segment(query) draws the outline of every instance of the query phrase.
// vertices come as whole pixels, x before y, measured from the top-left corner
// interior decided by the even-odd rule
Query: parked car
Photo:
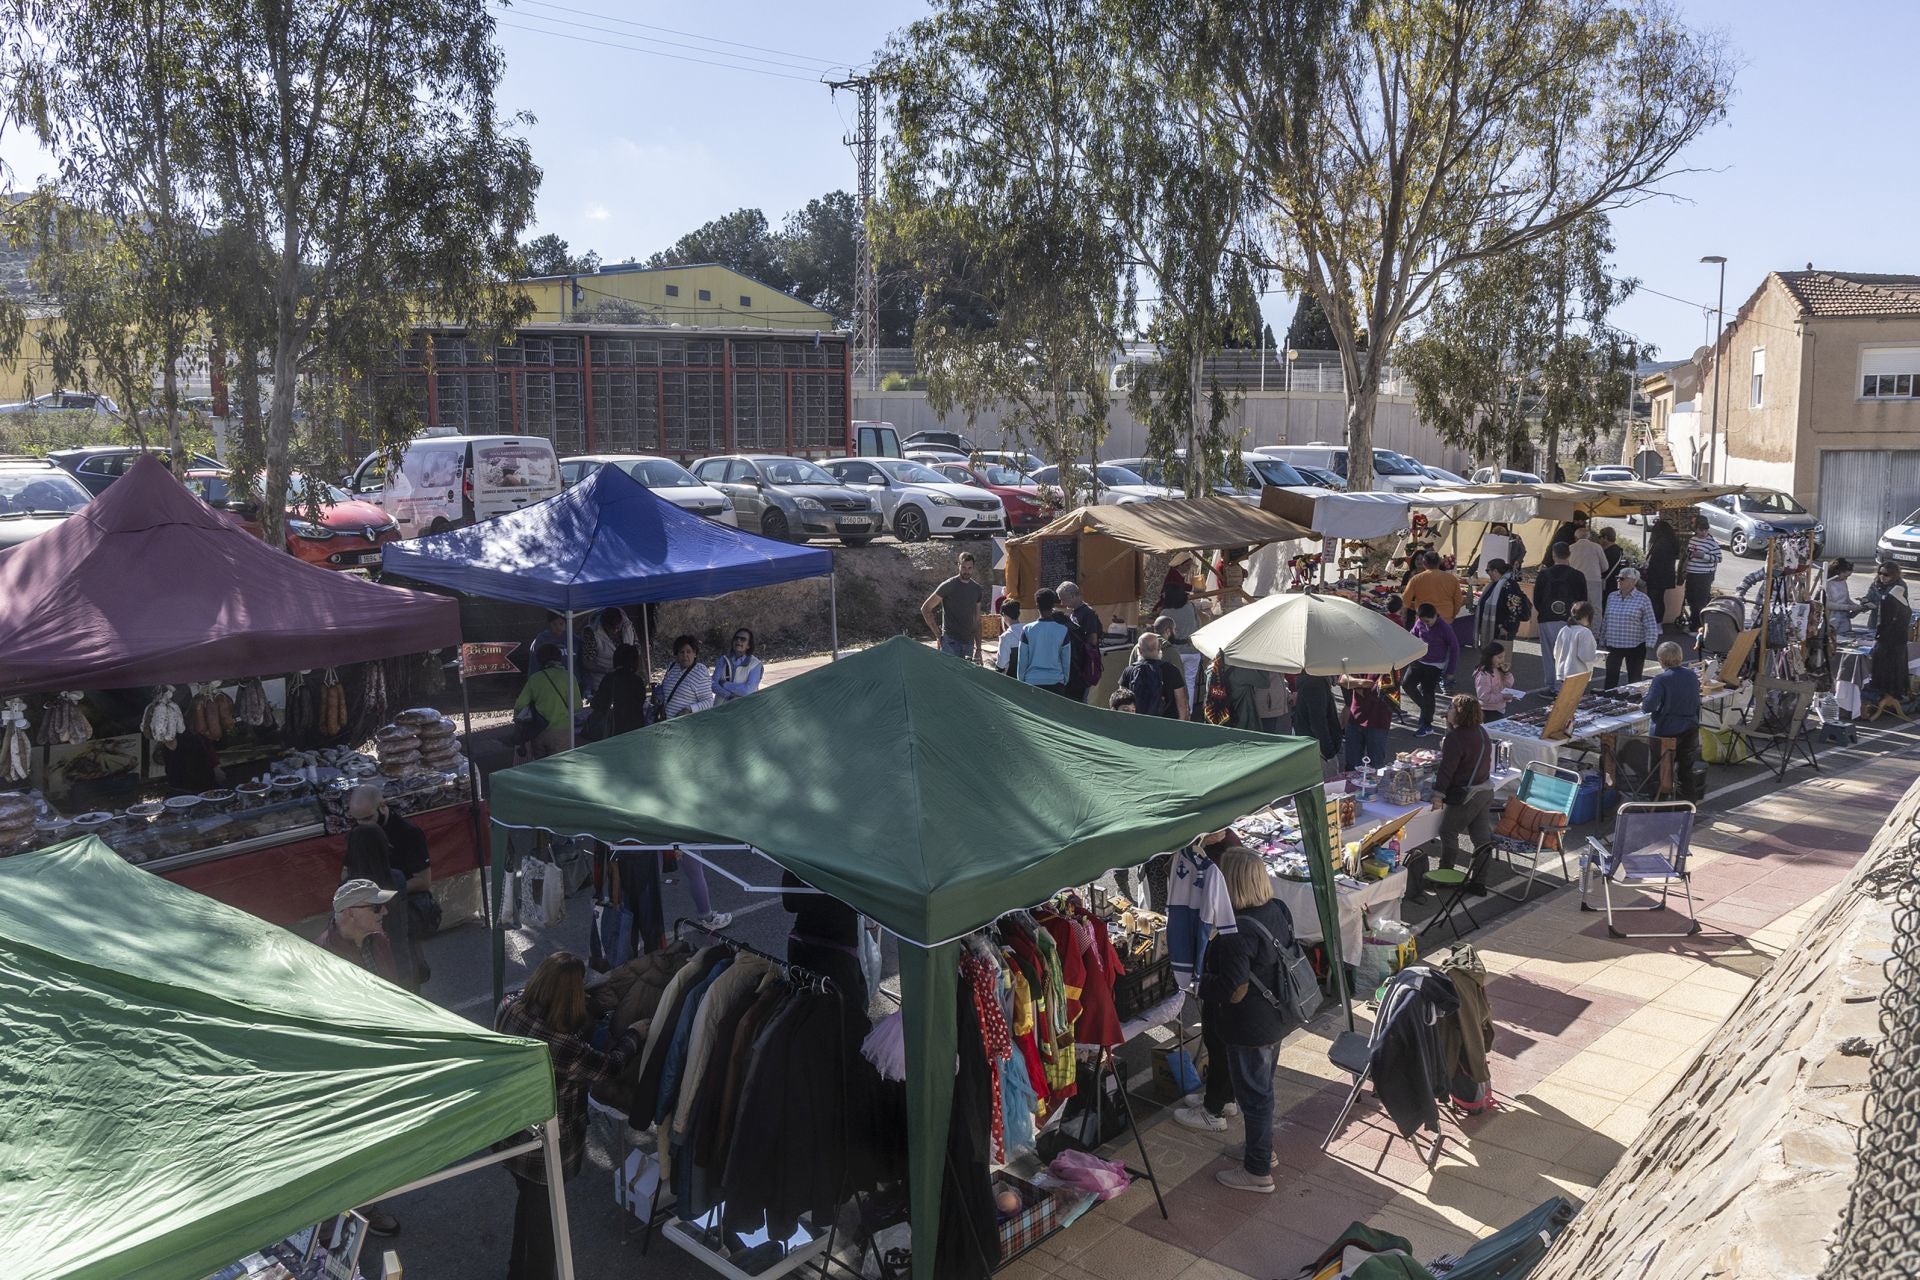
[[[1744,494],[1727,495],[1699,504],[1697,508],[1705,517],[1712,537],[1738,556],[1760,555],[1775,536],[1810,534],[1813,554],[1817,556],[1824,537],[1824,526],[1815,516],[1788,494],[1771,490],[1750,490]]]
[[[1151,484],[1138,474],[1120,466],[1102,463],[1095,467],[1080,463],[1075,465],[1079,473],[1078,490],[1083,498],[1091,490],[1096,505],[1113,505],[1181,497],[1177,491],[1163,486]],[[1032,473],[1034,480],[1056,494],[1060,492],[1060,472],[1057,466],[1046,466]]]
[[[27,401],[0,404],[0,414],[14,414],[47,411],[87,411],[116,416],[120,413],[118,406],[109,396],[88,392],[56,391]]]
[[[1585,468],[1580,477],[1581,482],[1602,483],[1631,483],[1638,479],[1637,473],[1630,467],[1614,464]]]
[[[1314,487],[1299,470],[1284,460],[1262,453],[1246,451],[1239,455],[1240,469],[1238,474],[1227,478],[1215,486],[1215,493],[1224,496],[1235,496],[1257,503],[1261,488],[1269,485],[1306,492]],[[1118,459],[1110,464],[1135,472],[1149,483],[1163,486],[1181,493],[1185,492],[1185,450],[1176,450],[1175,467],[1166,470],[1155,460],[1146,458]]]
[[[1346,446],[1318,442],[1304,446],[1276,445],[1260,447],[1252,451],[1284,460],[1297,469],[1302,464],[1333,472],[1344,481],[1347,475],[1347,452]],[[1377,447],[1373,449],[1375,491],[1415,491],[1429,482],[1416,463],[1393,450]]]
[[[1148,484],[1164,488],[1183,497],[1187,491],[1184,458],[1178,458],[1171,467],[1156,459],[1139,457],[1113,460],[1110,465],[1133,472]],[[1240,477],[1221,479],[1214,484],[1212,491],[1215,496],[1231,497],[1252,502],[1258,502],[1258,489],[1234,482]]]
[[[88,503],[93,495],[70,474],[52,463],[40,458],[0,456],[0,550],[19,545],[57,526]]]
[[[1006,514],[1001,499],[972,485],[955,481],[920,462],[887,458],[849,458],[827,461],[826,468],[838,481],[856,490],[867,489],[881,508],[885,523],[902,542],[919,542],[936,535],[985,537],[1006,531]]]
[[[676,461],[655,456],[632,454],[600,454],[577,456],[561,459],[559,465],[562,484],[568,488],[585,479],[604,466],[617,467],[662,498],[687,511],[729,526],[738,526],[737,515],[727,495],[702,483]]]
[[[377,568],[381,561],[380,547],[403,536],[396,521],[383,509],[321,479],[293,473],[284,494],[288,552],[306,563],[329,569]],[[255,536],[261,536],[261,499],[265,492],[264,477],[256,477],[251,489],[239,490],[232,485],[232,472],[222,468],[196,468],[187,472],[186,486],[216,510],[230,515]],[[309,511],[310,495],[318,510]]]
[[[1058,512],[1057,494],[1049,497],[1052,491],[1044,490],[1024,472],[994,463],[947,462],[927,464],[952,482],[976,486],[990,492],[1002,502],[1009,531],[1023,534],[1045,526]]]
[[[1470,483],[1467,478],[1455,472],[1429,464],[1421,463],[1421,468],[1432,480],[1439,484],[1451,487],[1461,486]]]
[[[973,453],[969,459],[1009,467],[1029,475],[1046,465],[1043,459],[1033,453],[1023,450],[980,450]]]
[[[884,531],[880,509],[870,493],[843,485],[816,463],[783,455],[737,454],[699,459],[691,469],[696,478],[726,495],[734,508],[739,526],[775,539],[803,541],[837,536],[847,546],[864,546]]]
[[[1877,543],[1878,560],[1891,561],[1910,569],[1920,570],[1920,509],[1909,514],[1906,520],[1887,529]]]
[[[902,441],[903,449],[909,451],[919,448],[942,448],[956,453],[963,457],[972,455],[977,447],[970,438],[959,432],[939,429],[927,429],[910,433]]]
[[[1532,484],[1536,485],[1544,483],[1539,475],[1529,472],[1513,469],[1484,466],[1475,470],[1472,477],[1472,484]]]
[[[138,458],[146,453],[154,453],[166,459],[168,451],[162,448],[113,445],[94,445],[51,451],[46,458],[60,468],[71,473],[89,493],[96,495],[102,492]],[[196,453],[189,453],[187,463],[189,468],[217,468],[222,465],[215,459]]]
[[[1344,491],[1347,486],[1343,477],[1331,471],[1316,467],[1294,463],[1294,468],[1306,479],[1307,483],[1321,489],[1336,491]]]
[[[557,460],[551,441],[538,437],[426,433],[408,444],[396,467],[385,450],[368,455],[347,482],[351,494],[382,508],[396,520],[404,538],[435,534],[498,516],[557,495],[562,490]]]

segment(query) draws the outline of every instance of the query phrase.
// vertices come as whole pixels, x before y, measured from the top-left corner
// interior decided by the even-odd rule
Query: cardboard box
[[[1145,1034],[1150,1053],[1152,1086],[1155,1097],[1165,1101],[1176,1101],[1189,1091],[1175,1079],[1171,1060],[1174,1053],[1183,1052],[1190,1056],[1199,1079],[1204,1080],[1208,1062],[1208,1056],[1197,1027],[1185,1032],[1175,1023],[1149,1029]]]

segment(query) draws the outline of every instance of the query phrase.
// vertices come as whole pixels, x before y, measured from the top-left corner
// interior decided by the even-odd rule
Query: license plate
[[[866,517],[841,517],[839,523],[848,526],[868,527],[871,523],[870,519]]]
[[[380,552],[374,551],[359,554],[352,559],[352,563],[363,565],[377,564],[382,562],[382,556]]]

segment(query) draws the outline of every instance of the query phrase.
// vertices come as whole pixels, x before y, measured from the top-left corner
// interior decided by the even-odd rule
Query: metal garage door
[[[1920,506],[1920,450],[1866,450],[1858,451],[1821,451],[1819,515],[1826,527],[1826,554],[1871,560],[1882,532]]]

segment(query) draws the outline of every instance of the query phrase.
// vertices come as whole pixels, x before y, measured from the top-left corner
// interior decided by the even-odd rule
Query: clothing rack
[[[671,937],[677,942],[688,932],[700,934],[738,953],[753,955],[776,966],[793,985],[831,996],[837,1004],[843,1004],[843,994],[831,978],[746,943],[725,932],[684,916],[674,920]],[[718,1251],[712,1238],[718,1230],[676,1217],[671,1222],[661,1222],[660,1186],[656,1181],[642,1246],[643,1257],[655,1223],[675,1244],[711,1270],[726,1277],[745,1277],[743,1273]],[[814,1266],[815,1256],[812,1243],[794,1251],[785,1261],[756,1274],[755,1280],[772,1280]],[[818,1273],[823,1279],[830,1275],[838,1226],[837,1215],[824,1235],[813,1238],[821,1246],[818,1258]],[[840,1113],[844,1124],[846,1113],[846,1076],[843,1061],[838,1082],[841,1095]],[[717,1225],[724,1208],[724,1200],[708,1211]],[[678,1205],[672,1200],[664,1208],[673,1209]],[[842,1132],[841,1140],[844,1147],[847,1136]]]

